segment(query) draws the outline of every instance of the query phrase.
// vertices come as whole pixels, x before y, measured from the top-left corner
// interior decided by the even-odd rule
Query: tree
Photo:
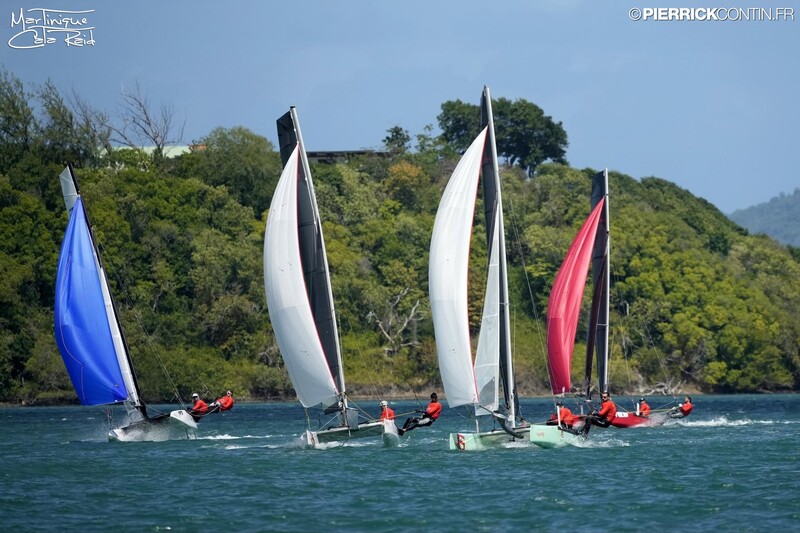
[[[505,98],[493,100],[493,107],[498,155],[506,158],[511,165],[518,165],[526,170],[529,176],[534,174],[538,165],[548,160],[566,165],[565,155],[568,144],[567,134],[560,122],[556,123],[550,116],[545,115],[540,107],[523,99],[519,99],[513,102]],[[444,139],[461,152],[465,151],[479,132],[479,106],[455,100],[442,103],[442,113],[437,117]]]
[[[392,156],[404,155],[408,150],[411,138],[408,132],[399,126],[395,126],[387,130],[388,134],[383,140],[384,145]]]
[[[122,124],[113,128],[115,136],[113,140],[131,148],[135,148],[147,145],[155,145],[154,160],[160,160],[163,156],[163,148],[169,144],[178,144],[183,138],[183,123],[180,127],[178,132],[174,131],[174,110],[171,104],[162,104],[157,112],[152,108],[146,93],[143,93],[137,80],[132,91],[126,93],[123,89],[120,119]]]
[[[207,184],[216,186],[225,185],[232,196],[243,205],[252,207],[255,213],[260,216],[268,207],[281,170],[279,158],[271,142],[265,138],[244,127],[216,128],[195,143],[198,147],[194,151],[181,157],[181,175],[197,177]]]
[[[11,166],[18,162],[31,147],[32,140],[35,135],[35,116],[29,103],[30,95],[26,93],[21,81],[3,68],[0,72],[0,173],[6,173]]]

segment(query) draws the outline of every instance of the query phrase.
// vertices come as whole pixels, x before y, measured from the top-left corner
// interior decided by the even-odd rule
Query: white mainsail
[[[469,329],[467,289],[469,252],[477,188],[487,130],[483,129],[463,156],[456,168],[445,190],[435,219],[430,250],[429,280],[430,300],[435,331],[439,365],[446,396],[450,407],[479,403],[479,393],[472,358]]]
[[[495,222],[492,241],[490,245],[491,253],[488,268],[488,273],[481,327],[477,347],[475,365],[476,378],[480,407],[476,409],[476,415],[488,415],[497,410],[499,406],[499,378],[500,361],[498,356],[500,349],[500,265],[499,257],[500,250],[498,233],[501,225]]]
[[[270,318],[284,361],[301,404],[306,408],[322,403],[328,405],[336,402],[340,394],[330,371],[314,320],[306,290],[300,252],[300,241],[298,233],[298,189],[300,148],[298,144],[294,149],[283,170],[271,203],[265,235],[264,258],[264,279]]]

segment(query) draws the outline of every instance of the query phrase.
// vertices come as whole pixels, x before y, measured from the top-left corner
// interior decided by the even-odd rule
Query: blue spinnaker
[[[124,401],[128,397],[115,349],[103,294],[101,283],[105,283],[94,255],[94,249],[81,197],[78,197],[71,214],[60,252],[56,284],[55,307],[55,339],[76,392],[83,405],[100,405]]]

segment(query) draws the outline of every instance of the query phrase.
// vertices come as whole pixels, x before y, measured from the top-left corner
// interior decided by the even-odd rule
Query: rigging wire
[[[132,304],[133,300],[129,290],[128,285],[118,269],[114,267],[115,279],[125,295],[130,306],[131,312],[143,334],[146,345],[155,357],[166,377],[175,395],[178,399],[181,407],[185,409],[185,404],[172,377],[159,353],[151,336],[147,331],[145,327],[140,313],[137,307]],[[108,266],[113,264],[106,258],[110,256],[101,242],[98,246],[102,248],[103,257],[106,265],[106,271],[108,274]],[[154,316],[159,316],[153,311]]]
[[[536,303],[534,297],[525,259],[525,255],[522,245],[522,239],[520,236],[518,223],[513,200],[509,197],[509,203],[511,219],[511,226],[514,233],[514,237],[518,247],[518,251],[522,265],[530,301],[540,345],[541,352],[546,354],[545,340],[544,342],[545,335],[542,331],[541,321],[538,315]]]

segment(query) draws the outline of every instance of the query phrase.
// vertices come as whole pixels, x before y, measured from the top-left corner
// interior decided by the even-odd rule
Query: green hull
[[[554,425],[532,425],[530,431],[530,442],[542,448],[556,448],[570,445],[575,446],[579,446],[585,441],[585,437],[560,428]]]
[[[528,436],[529,428],[515,428],[514,431],[521,434],[523,438],[516,438],[502,430],[478,433],[471,432],[455,433],[450,433],[449,444],[450,450],[460,450],[465,451],[480,450],[488,448],[501,446],[507,443],[518,442],[524,442],[528,440]]]

